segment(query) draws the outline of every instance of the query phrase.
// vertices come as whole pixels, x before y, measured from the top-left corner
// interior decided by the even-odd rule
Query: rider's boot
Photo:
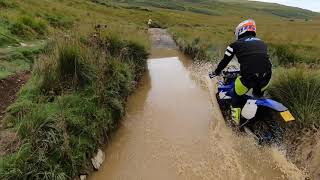
[[[241,112],[241,108],[235,108],[231,107],[231,116],[234,123],[238,126],[240,125]]]

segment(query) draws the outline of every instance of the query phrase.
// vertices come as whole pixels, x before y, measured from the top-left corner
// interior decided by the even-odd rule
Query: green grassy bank
[[[109,134],[116,128],[119,121],[125,113],[126,99],[135,87],[136,83],[144,72],[146,65],[147,53],[144,46],[132,41],[122,40],[116,37],[108,35],[102,38],[77,39],[72,37],[55,41],[51,45],[35,64],[31,80],[21,91],[16,102],[9,107],[6,119],[7,126],[17,133],[20,143],[15,153],[7,155],[0,160],[0,179],[71,179],[81,173],[89,173],[92,169],[90,159],[98,148],[103,146],[107,142]]]

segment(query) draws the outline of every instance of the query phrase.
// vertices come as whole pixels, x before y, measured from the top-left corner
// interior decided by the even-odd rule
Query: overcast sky
[[[269,2],[283,4],[283,5],[299,7],[305,9],[311,10],[313,11],[320,12],[320,0],[255,0],[258,1]]]

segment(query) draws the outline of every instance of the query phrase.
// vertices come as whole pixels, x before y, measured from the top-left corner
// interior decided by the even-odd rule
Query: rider
[[[220,74],[233,58],[235,54],[237,58],[240,65],[240,76],[236,79],[235,83],[234,94],[232,101],[232,118],[239,126],[240,120],[241,108],[243,104],[241,96],[245,95],[250,89],[253,89],[253,95],[259,97],[263,96],[264,92],[268,86],[272,73],[272,65],[269,59],[268,51],[267,46],[263,41],[256,37],[256,24],[254,20],[249,19],[242,22],[237,26],[235,31],[236,41],[229,45],[226,50],[224,57],[221,61],[217,67],[215,71],[209,74],[210,78]]]

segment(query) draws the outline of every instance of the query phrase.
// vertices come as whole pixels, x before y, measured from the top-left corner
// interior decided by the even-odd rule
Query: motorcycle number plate
[[[286,112],[282,112],[280,113],[285,122],[288,122],[296,120],[295,119],[291,113],[289,112],[291,111],[284,111]]]

